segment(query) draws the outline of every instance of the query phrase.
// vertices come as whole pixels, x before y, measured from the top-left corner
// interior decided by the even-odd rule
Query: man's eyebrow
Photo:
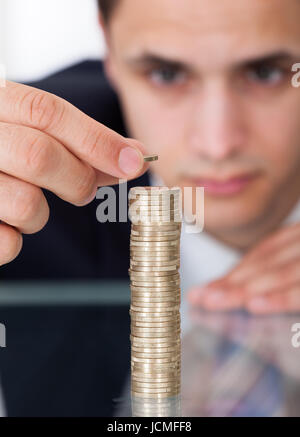
[[[271,63],[275,64],[284,63],[293,63],[297,59],[296,55],[293,54],[287,51],[277,51],[279,52],[268,53],[255,57],[245,59],[238,62],[238,66],[242,66],[249,65],[249,66],[254,65],[265,63]]]
[[[135,56],[130,56],[124,60],[129,65],[133,67],[140,68],[145,68],[157,65],[162,65],[170,67],[181,70],[192,70],[192,66],[187,63],[174,59],[160,55],[145,52]]]

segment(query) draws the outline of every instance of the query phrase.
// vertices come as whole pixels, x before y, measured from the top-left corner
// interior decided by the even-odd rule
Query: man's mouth
[[[234,195],[238,194],[244,190],[257,176],[257,174],[251,174],[245,175],[232,176],[225,179],[209,178],[203,178],[205,177],[191,179],[193,185],[200,187],[204,187],[205,193],[218,196],[230,195]]]

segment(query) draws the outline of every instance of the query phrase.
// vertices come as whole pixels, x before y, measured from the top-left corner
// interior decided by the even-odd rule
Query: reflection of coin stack
[[[131,303],[130,311],[131,319],[131,392],[134,397],[159,399],[176,396],[180,391],[181,358],[180,319],[180,279],[179,275],[180,257],[181,209],[181,192],[179,188],[171,189],[159,187],[137,187],[130,190],[129,196],[130,202],[130,216],[132,223],[130,246],[131,255],[130,259]]]
[[[132,409],[132,416],[137,417],[177,417],[181,416],[181,410],[180,397],[178,396],[159,399],[152,399],[144,397],[132,397],[132,401],[131,405]]]

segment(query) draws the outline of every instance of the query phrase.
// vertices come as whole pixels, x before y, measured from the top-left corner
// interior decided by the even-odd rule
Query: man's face
[[[150,0],[121,0],[106,30],[109,49],[106,65],[108,73],[120,97],[129,134],[144,143],[150,153],[158,153],[159,161],[151,168],[168,186],[205,186],[205,225],[208,230],[219,232],[240,228],[246,230],[279,208],[283,208],[299,197],[300,189],[300,89],[291,86],[291,66],[300,60],[300,0]]]

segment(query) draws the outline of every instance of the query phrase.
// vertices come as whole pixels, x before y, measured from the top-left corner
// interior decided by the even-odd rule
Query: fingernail
[[[225,291],[219,290],[213,290],[215,291],[211,291],[206,294],[203,299],[204,299],[205,303],[212,304],[218,304],[223,303],[226,297],[226,293],[223,292]]]
[[[142,168],[143,164],[143,156],[139,151],[132,147],[127,147],[123,149],[122,149],[119,156],[119,167],[124,174],[129,175],[133,175],[137,173]]]
[[[200,297],[205,293],[206,289],[204,288],[193,288],[188,292],[188,296],[189,300],[194,302],[199,301]]]
[[[268,299],[267,299],[263,297],[258,297],[251,299],[248,303],[248,305],[247,305],[250,310],[256,310],[265,309],[268,305]]]

